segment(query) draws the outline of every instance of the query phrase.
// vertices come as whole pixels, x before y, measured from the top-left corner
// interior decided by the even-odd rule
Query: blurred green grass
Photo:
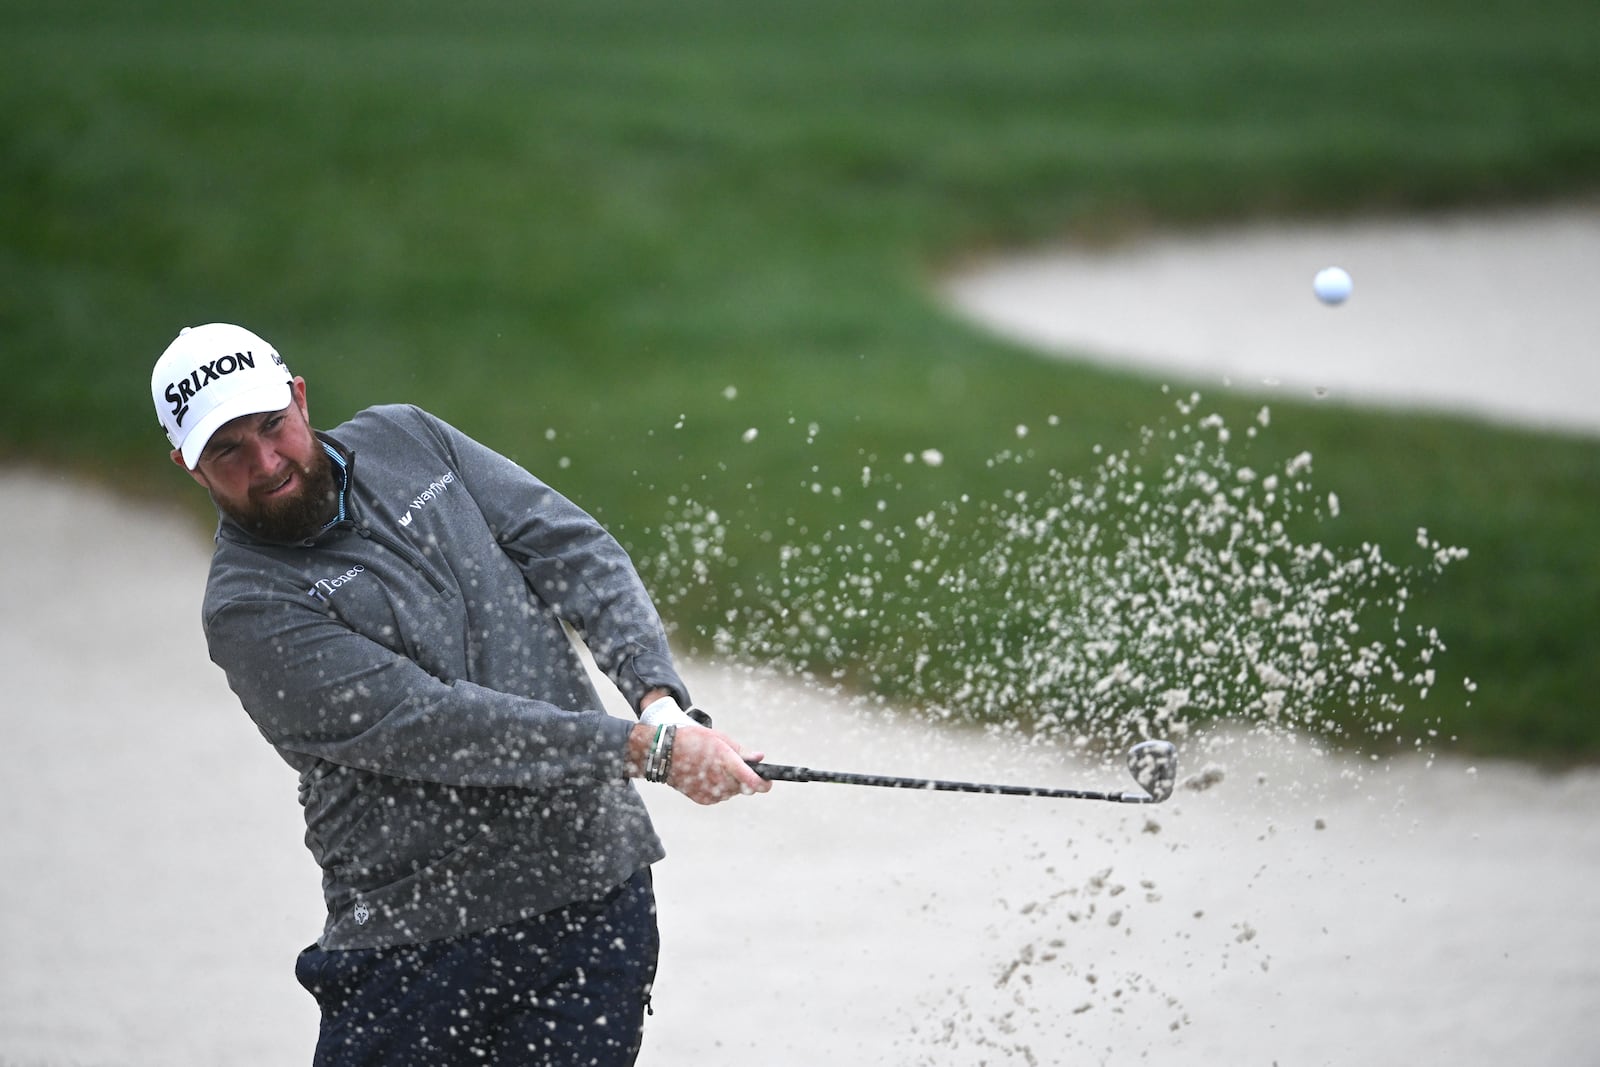
[[[1593,195],[1600,178],[1600,28],[1585,2],[1284,5],[1260,0],[1088,3],[640,3],[283,4],[255,11],[167,0],[138,4],[3,0],[0,32],[0,449],[205,507],[169,466],[145,394],[151,362],[181,324],[237,320],[263,332],[310,381],[315,421],[327,425],[374,401],[420,402],[544,473],[649,557],[668,500],[692,494],[729,517],[732,587],[756,589],[771,569],[771,538],[846,536],[843,505],[810,489],[936,446],[948,462],[903,479],[890,516],[905,518],[995,479],[984,460],[1054,414],[1062,425],[1029,441],[1039,461],[1012,473],[1023,489],[1050,467],[1087,468],[1093,444],[1115,448],[1169,412],[1171,399],[1146,380],[1036,359],[955,322],[931,294],[937,271],[977,251],[1063,239],[1111,241],[1151,229],[1284,217],[1393,214]],[[1337,540],[1408,546],[1420,525],[1473,553],[1418,601],[1451,646],[1428,710],[1462,749],[1558,761],[1600,758],[1599,667],[1584,645],[1600,627],[1600,442],[1423,417],[1274,404],[1274,441],[1317,455],[1317,481],[1346,502]],[[689,591],[677,609],[680,643],[703,648],[719,608]],[[889,676],[897,650],[862,646],[855,657]],[[1207,401],[1242,422],[1258,403],[1219,395]]]

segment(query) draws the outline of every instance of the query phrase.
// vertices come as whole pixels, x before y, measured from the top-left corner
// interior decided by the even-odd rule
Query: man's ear
[[[209,490],[209,483],[198,469],[190,469],[185,462],[180,449],[173,449],[170,454],[172,461],[187,474],[191,476],[197,483]]]
[[[309,427],[309,419],[305,378],[296,375],[291,382],[292,401],[299,409]]]

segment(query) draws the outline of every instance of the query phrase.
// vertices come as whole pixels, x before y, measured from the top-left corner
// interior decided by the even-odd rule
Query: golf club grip
[[[753,762],[749,765],[759,776],[768,781],[807,782],[815,780],[809,768],[760,762]]]

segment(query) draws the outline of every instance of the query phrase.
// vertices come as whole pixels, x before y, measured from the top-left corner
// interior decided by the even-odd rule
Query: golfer
[[[702,804],[768,790],[737,744],[693,709],[653,606],[624,549],[587,514],[522,468],[416,406],[374,406],[326,433],[310,427],[305,379],[292,376],[274,346],[240,326],[217,323],[184,329],[155,363],[151,393],[175,462],[208,491],[221,516],[202,612],[210,653],[260,731],[297,772],[308,847],[322,870],[327,919],[319,940],[300,955],[295,973],[322,1008],[316,1064],[633,1064],[656,966],[658,938],[649,866],[664,855],[632,778],[662,781]],[[604,713],[563,624],[567,623],[643,719],[635,724]]]

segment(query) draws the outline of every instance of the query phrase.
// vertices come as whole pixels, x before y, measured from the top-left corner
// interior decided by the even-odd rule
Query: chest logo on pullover
[[[445,492],[455,482],[455,473],[447,471],[431,482],[410,503],[406,511],[398,520],[400,526],[409,527],[415,517],[426,505]]]
[[[350,570],[336,576],[319,580],[307,591],[309,596],[326,603],[334,592],[355,579],[368,569],[363,565],[357,563]]]

